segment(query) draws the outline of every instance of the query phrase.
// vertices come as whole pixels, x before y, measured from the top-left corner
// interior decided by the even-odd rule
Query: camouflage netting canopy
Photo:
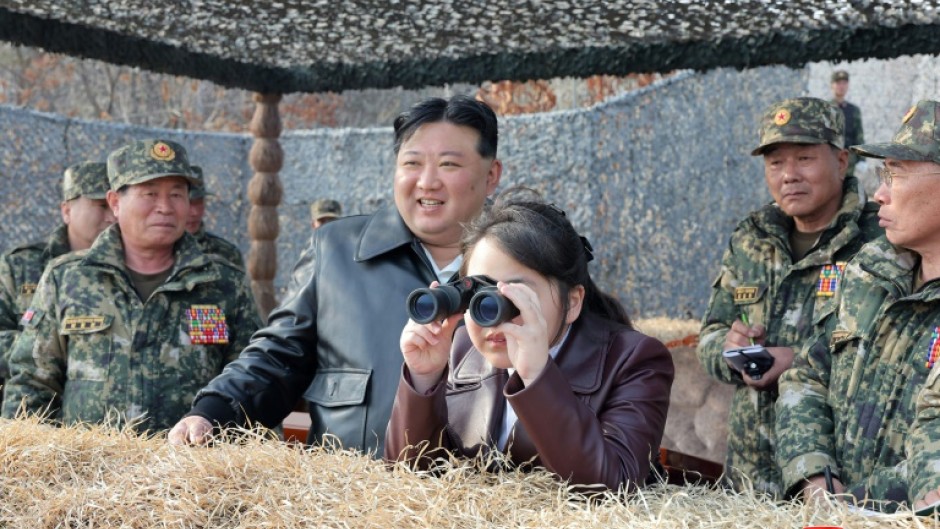
[[[224,86],[278,93],[340,91],[347,89],[432,86],[448,83],[547,78],[726,67],[746,68],[774,64],[799,66],[811,61],[898,57],[905,54],[940,54],[940,0],[728,0],[613,0],[587,3],[568,0],[493,3],[462,0],[295,0],[236,2],[225,0],[189,0],[182,2],[152,2],[141,0],[93,0],[78,2],[55,0],[0,0],[0,39],[61,53],[211,81]]]

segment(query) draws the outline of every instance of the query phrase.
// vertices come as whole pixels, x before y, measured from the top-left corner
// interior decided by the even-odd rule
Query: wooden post
[[[249,161],[254,173],[249,183],[248,194],[251,205],[248,222],[249,235],[251,240],[247,263],[253,293],[263,319],[277,306],[273,283],[277,268],[277,255],[276,242],[279,232],[279,225],[277,207],[281,201],[283,190],[278,174],[283,165],[283,151],[278,140],[282,129],[278,108],[282,95],[256,93],[252,96],[256,106],[249,128],[255,139],[249,154]]]

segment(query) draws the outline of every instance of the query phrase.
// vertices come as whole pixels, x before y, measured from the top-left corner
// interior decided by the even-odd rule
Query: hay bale
[[[698,361],[694,347],[682,346],[670,349],[676,368],[676,375],[671,394],[670,407],[665,428],[663,446],[667,448],[722,464],[725,459],[727,443],[727,426],[733,387],[719,382],[708,376]]]
[[[697,336],[699,332],[701,323],[697,320],[687,319],[677,319],[662,317],[639,319],[633,322],[636,329],[643,333],[658,339],[669,346],[670,342],[681,340],[689,336]]]
[[[104,427],[50,427],[30,418],[13,421],[0,420],[0,527],[34,529],[61,527],[182,527],[186,528],[299,527],[436,527],[475,528],[488,526],[575,528],[605,527],[658,528],[702,528],[800,527],[810,524],[841,525],[844,529],[916,527],[911,512],[874,518],[852,513],[842,504],[813,505],[775,504],[755,496],[702,487],[657,485],[620,499],[612,497],[593,503],[585,502],[548,473],[482,472],[471,462],[456,462],[438,477],[382,463],[353,452],[316,448],[303,450],[248,431],[238,443],[221,443],[211,447],[171,447],[161,438],[149,438]]]
[[[695,351],[700,324],[698,320],[678,320],[667,318],[651,318],[635,322],[638,329],[663,341],[670,350],[676,367],[675,378],[670,398],[670,407],[664,434],[663,447],[718,463],[725,461],[727,441],[727,425],[733,388],[711,378],[702,368]]]
[[[704,405],[712,389],[717,385],[721,385],[708,376],[702,367],[695,352],[695,347],[679,346],[670,349],[676,370],[671,397],[671,407],[675,406],[691,408],[697,408]]]

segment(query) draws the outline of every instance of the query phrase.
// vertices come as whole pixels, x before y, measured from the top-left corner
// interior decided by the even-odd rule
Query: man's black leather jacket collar
[[[356,262],[362,262],[391,251],[405,245],[420,243],[415,236],[406,225],[397,208],[393,203],[376,212],[370,219],[362,231],[355,257]]]

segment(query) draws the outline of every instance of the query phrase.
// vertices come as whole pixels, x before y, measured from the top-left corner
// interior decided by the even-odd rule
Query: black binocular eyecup
[[[496,288],[496,282],[485,276],[468,276],[438,287],[417,289],[410,293],[405,304],[410,318],[417,323],[424,324],[442,320],[454,314],[466,312],[469,308],[471,318],[480,326],[491,327],[513,318],[520,313],[512,302],[500,294]]]
[[[484,287],[479,290],[470,301],[469,309],[470,315],[474,322],[483,327],[494,327],[517,316],[519,312],[516,306],[507,298],[499,293],[495,287]]]

